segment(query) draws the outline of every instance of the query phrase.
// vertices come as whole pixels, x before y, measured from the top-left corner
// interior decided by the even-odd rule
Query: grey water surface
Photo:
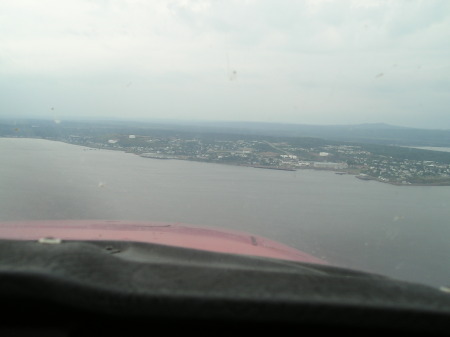
[[[311,170],[283,171],[175,160],[144,159],[136,155],[117,151],[91,149],[60,142],[36,139],[0,138],[0,221],[62,219],[95,219],[179,222],[239,230],[270,238],[325,259],[335,265],[379,273],[397,278],[438,286],[450,284],[450,186],[397,186],[371,181],[361,181],[350,175],[337,175],[332,172]]]

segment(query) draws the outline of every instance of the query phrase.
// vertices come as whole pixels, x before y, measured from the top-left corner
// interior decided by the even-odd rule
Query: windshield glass
[[[135,0],[3,1],[0,9],[0,221],[73,220],[102,220],[180,223],[241,231],[280,242],[334,265],[377,273],[434,286],[447,285],[449,272],[450,146],[450,46],[450,1],[346,1],[342,0],[266,1],[201,1],[180,0],[152,2]]]

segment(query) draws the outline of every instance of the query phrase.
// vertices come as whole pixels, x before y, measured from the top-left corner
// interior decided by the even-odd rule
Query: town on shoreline
[[[292,171],[305,169],[324,170],[333,171],[337,174],[351,174],[362,180],[370,180],[402,186],[450,186],[450,164],[441,163],[432,160],[408,159],[400,159],[390,156],[377,155],[365,149],[363,145],[350,145],[346,144],[332,145],[319,145],[306,147],[296,146],[285,141],[279,142],[270,142],[266,140],[246,140],[242,139],[214,140],[206,141],[198,138],[188,139],[172,136],[166,138],[134,135],[117,135],[109,139],[101,141],[77,137],[70,137],[67,142],[73,144],[82,145],[93,148],[118,150],[136,154],[142,157],[165,160],[175,159],[243,166],[265,169]]]
[[[396,146],[349,142],[307,137],[279,137],[229,133],[186,132],[164,128],[108,127],[99,123],[87,126],[67,125],[63,127],[50,125],[35,125],[22,124],[20,128],[6,125],[0,131],[0,137],[20,137],[49,139],[92,148],[118,150],[133,153],[145,158],[166,159],[175,159],[253,167],[257,168],[292,171],[303,169],[328,170],[341,174],[351,174],[362,180],[370,180],[402,186],[424,185],[431,186],[450,186],[450,153]]]

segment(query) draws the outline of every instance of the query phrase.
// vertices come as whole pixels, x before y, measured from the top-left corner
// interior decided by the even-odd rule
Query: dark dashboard
[[[192,331],[201,335],[219,335],[233,333],[275,332],[302,335],[321,333],[343,333],[347,335],[394,333],[447,335],[450,324],[450,296],[446,292],[426,286],[398,281],[382,276],[327,266],[256,257],[217,253],[153,244],[106,241],[80,241],[46,242],[1,240],[0,245],[0,293],[3,310],[0,332],[2,336],[144,336],[165,333],[185,333]]]

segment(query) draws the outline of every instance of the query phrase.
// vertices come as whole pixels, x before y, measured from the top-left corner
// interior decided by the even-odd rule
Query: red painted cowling
[[[95,220],[52,220],[48,221],[36,221],[6,222],[0,223],[0,239],[33,240],[52,237],[64,240],[100,240],[144,242],[217,252],[258,256],[309,263],[327,264],[325,261],[293,248],[272,240],[243,232],[218,228],[197,226],[177,223]]]

